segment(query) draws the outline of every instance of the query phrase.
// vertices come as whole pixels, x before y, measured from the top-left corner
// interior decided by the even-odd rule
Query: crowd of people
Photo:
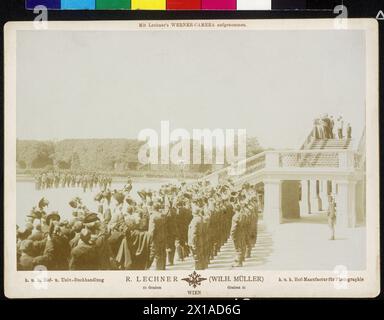
[[[100,174],[95,172],[81,173],[60,172],[56,171],[48,171],[40,173],[35,176],[35,184],[36,190],[55,188],[60,188],[81,187],[85,193],[88,190],[93,191],[93,188],[98,186],[101,190],[111,186],[112,181],[112,177],[110,175]]]
[[[193,257],[195,270],[206,269],[227,241],[232,241],[236,251],[232,267],[241,267],[244,261],[251,256],[252,248],[256,245],[257,235],[259,199],[255,186],[246,183],[239,189],[229,180],[214,187],[207,181],[200,181],[193,184],[182,183],[178,185],[170,184],[164,185],[158,190],[139,190],[136,196],[132,194],[132,182],[130,179],[122,190],[113,190],[106,188],[96,194],[97,212],[91,212],[78,196],[69,202],[69,210],[72,210],[72,218],[64,221],[58,211],[48,213],[49,201],[43,197],[26,218],[26,223],[23,228],[17,227],[18,270],[32,270],[37,266],[44,266],[49,270],[145,270],[151,268],[158,270],[165,270],[167,265],[172,265],[177,261],[183,261],[189,256]]]
[[[352,139],[352,128],[349,122],[345,124],[342,116],[335,117],[333,116],[329,116],[328,114],[324,114],[324,115],[314,120],[314,124],[313,135],[315,139]]]

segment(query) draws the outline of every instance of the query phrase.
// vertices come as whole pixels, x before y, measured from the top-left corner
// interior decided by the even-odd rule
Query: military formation
[[[230,179],[216,186],[212,186],[208,181],[199,181],[193,184],[183,182],[179,185],[170,184],[164,185],[158,190],[141,190],[132,195],[132,181],[130,178],[122,190],[112,190],[107,186],[93,197],[97,204],[97,212],[91,212],[78,196],[69,202],[68,210],[72,210],[72,218],[64,221],[59,212],[53,211],[49,212],[50,203],[46,198],[41,199],[26,217],[26,222],[23,228],[17,227],[18,270],[32,270],[37,266],[43,266],[50,270],[143,270],[150,269],[163,270],[189,257],[193,257],[195,270],[206,269],[227,241],[232,241],[236,251],[232,267],[241,267],[244,261],[251,256],[252,248],[256,245],[259,208],[259,198],[255,186],[246,183],[240,188],[236,188]]]
[[[52,171],[48,171],[37,174],[34,178],[35,180],[35,186],[36,190],[48,189],[55,188],[68,188],[81,187],[84,192],[89,191],[93,191],[93,189],[97,187],[101,189],[105,189],[111,186],[112,181],[112,177],[109,175],[100,174],[95,172],[79,173],[66,172]]]

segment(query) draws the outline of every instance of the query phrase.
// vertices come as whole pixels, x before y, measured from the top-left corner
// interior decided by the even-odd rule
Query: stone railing
[[[308,148],[312,143],[315,140],[314,135],[314,129],[312,129],[305,140],[302,146],[301,145],[301,150],[303,150],[308,149]]]
[[[353,151],[349,150],[282,150],[278,151],[266,151],[258,154],[245,160],[237,162],[235,165],[226,167],[213,173],[203,178],[215,184],[231,178],[234,182],[239,179],[244,180],[247,176],[258,172],[267,171],[284,171],[305,169],[307,171],[311,169],[330,169],[351,170],[358,169],[360,165],[360,156]]]
[[[237,163],[214,172],[202,178],[209,181],[214,184],[216,184],[225,180],[231,179],[235,180],[240,177],[262,169],[265,167],[265,152],[263,152],[251,157],[244,160],[238,161]]]
[[[269,151],[266,155],[266,168],[337,168],[344,169],[348,168],[350,169],[355,168],[355,159],[354,161],[355,152],[348,150],[305,150],[293,151],[285,150],[283,151]]]

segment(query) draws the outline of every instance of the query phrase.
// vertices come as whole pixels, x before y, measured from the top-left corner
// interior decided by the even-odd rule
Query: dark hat
[[[146,193],[143,189],[142,191],[138,191],[137,193],[140,197],[141,199],[145,200],[146,196]]]
[[[44,208],[44,207],[49,205],[49,201],[45,198],[44,197],[38,202],[38,206],[40,209]]]
[[[192,195],[190,193],[186,192],[183,194],[184,197],[188,199],[192,199]]]
[[[54,211],[52,212],[46,216],[46,224],[49,225],[50,225],[51,220],[53,219],[59,221],[60,221],[60,217],[61,218],[58,212],[56,211]]]
[[[103,194],[102,193],[98,193],[95,197],[94,200],[98,202],[102,200],[103,196]]]
[[[131,197],[127,196],[125,200],[129,205],[133,205],[134,203],[134,201]]]
[[[86,224],[94,222],[99,220],[99,219],[96,213],[95,213],[90,212],[86,214],[83,220],[83,223]]]
[[[77,201],[73,199],[73,200],[70,201],[69,204],[72,208],[76,209],[78,206],[78,202]]]

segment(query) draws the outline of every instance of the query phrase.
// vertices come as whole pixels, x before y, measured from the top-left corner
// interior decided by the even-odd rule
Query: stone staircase
[[[300,167],[321,167],[325,165],[334,166],[336,167],[338,164],[338,156],[333,153],[328,153],[312,153],[304,156],[300,163]],[[351,139],[314,139],[311,143],[307,145],[305,150],[329,150],[331,151],[336,150],[346,150],[350,149],[351,143]]]

